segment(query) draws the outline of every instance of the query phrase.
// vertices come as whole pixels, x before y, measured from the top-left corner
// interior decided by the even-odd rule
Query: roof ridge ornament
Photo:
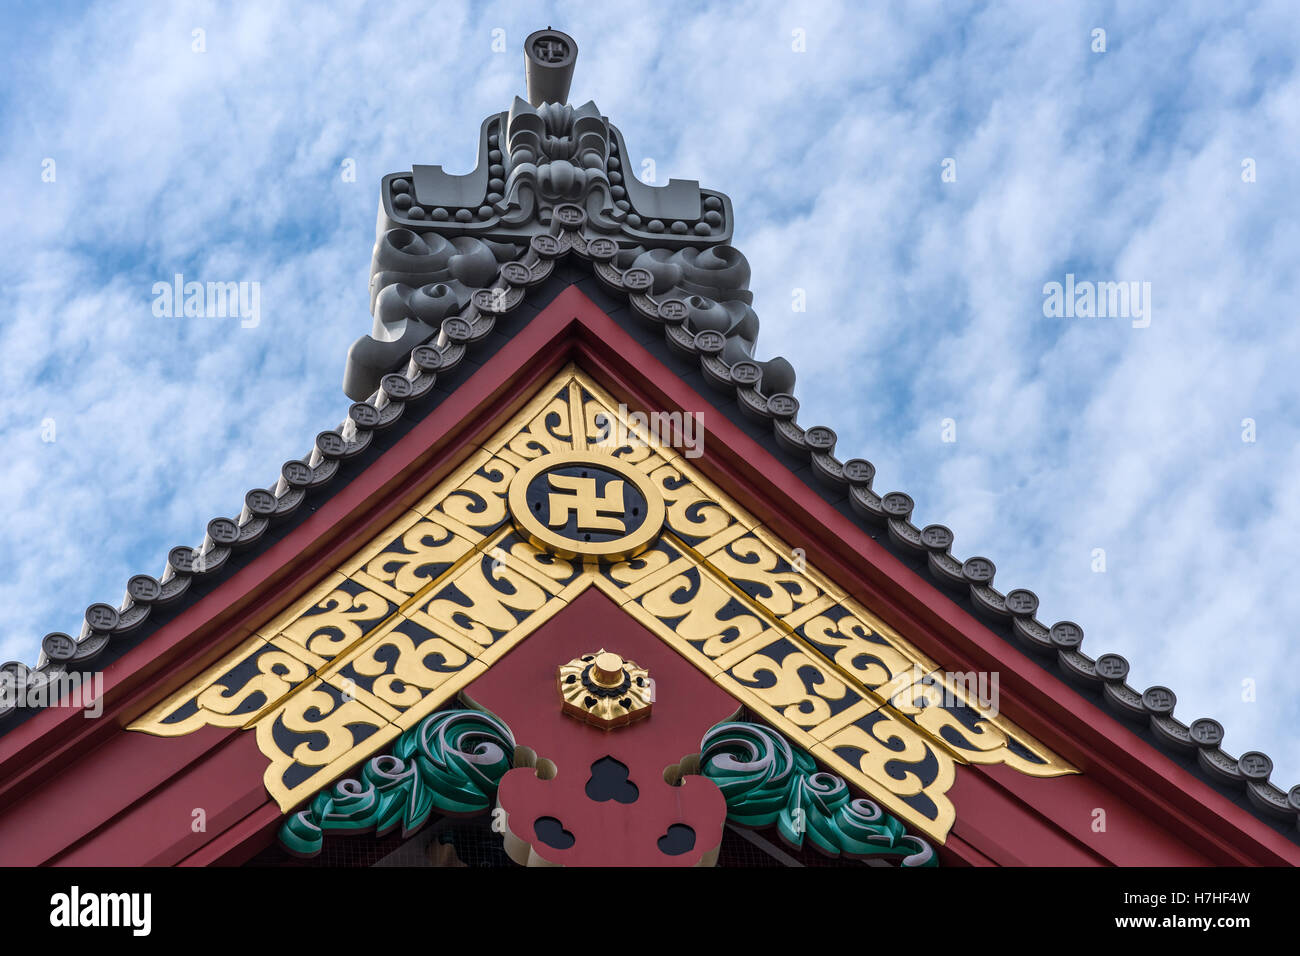
[[[545,30],[539,30],[529,35],[525,42],[525,72],[529,103],[538,108],[544,103],[567,103],[578,51],[577,43],[569,35],[548,26]]]
[[[673,321],[679,338],[706,332],[723,344],[716,351],[730,364],[752,360],[759,322],[751,307],[749,262],[730,243],[735,225],[729,197],[694,180],[669,179],[663,186],[641,182],[626,169],[627,147],[619,131],[591,100],[577,107],[567,102],[578,50],[571,36],[549,28],[532,33],[524,44],[527,100],[516,96],[507,110],[487,117],[481,126],[477,167],[466,175],[447,174],[441,166],[421,165],[383,177],[370,283],[372,329],[349,349],[343,391],[357,402],[372,396],[384,375],[401,369],[417,346],[454,347],[489,335],[494,320],[523,301],[522,288],[545,281],[559,258],[571,252],[588,262],[605,285],[626,294],[652,325]],[[771,393],[791,391],[794,372],[782,358],[762,364]]]

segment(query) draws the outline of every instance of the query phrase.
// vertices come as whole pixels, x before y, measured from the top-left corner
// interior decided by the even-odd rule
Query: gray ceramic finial
[[[525,68],[528,100],[532,106],[538,107],[545,103],[567,104],[578,49],[575,41],[568,34],[549,28],[530,34],[525,42]]]
[[[567,102],[578,48],[572,37],[549,27],[529,35],[525,44],[528,101],[515,95],[507,110],[487,116],[479,130],[478,163],[468,174],[448,174],[441,166],[417,164],[382,178],[370,284],[371,332],[353,342],[344,372],[344,392],[356,401],[365,401],[422,346],[462,349],[490,332],[496,320],[524,300],[524,288],[538,284],[568,252],[589,263],[602,282],[628,295],[650,322],[669,327],[691,355],[698,335],[717,347],[706,354],[726,369],[743,359],[766,394],[788,393],[793,389],[794,373],[783,359],[752,362],[759,321],[753,309],[748,260],[730,244],[735,224],[729,197],[694,180],[671,179],[659,185],[638,180],[624,138],[592,100],[575,106]]]

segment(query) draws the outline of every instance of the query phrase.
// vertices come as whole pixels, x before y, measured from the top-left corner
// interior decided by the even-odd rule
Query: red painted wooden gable
[[[163,739],[124,730],[131,720],[228,653],[445,478],[473,447],[509,419],[549,377],[571,360],[630,406],[653,411],[703,411],[710,436],[695,466],[779,534],[804,546],[810,561],[924,652],[952,671],[998,671],[1001,712],[1080,769],[1077,775],[1036,780],[1003,766],[959,766],[951,796],[957,820],[940,854],[948,865],[1089,865],[1300,864],[1300,848],[1164,756],[1111,716],[1012,647],[872,540],[646,350],[575,287],[568,288],[399,441],[302,523],[105,669],[105,709],[101,719],[86,719],[80,710],[50,708],[0,738],[0,861],[6,864],[197,865],[241,863],[271,842],[283,816],[261,784],[266,761],[249,732],[208,727],[182,738]],[[1106,832],[1092,832],[1095,808],[1106,809]],[[196,808],[204,812],[206,830],[191,827]]]

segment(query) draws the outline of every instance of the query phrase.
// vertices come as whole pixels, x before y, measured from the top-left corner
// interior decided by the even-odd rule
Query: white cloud
[[[754,3],[739,9],[566,5],[551,23],[576,35],[581,50],[573,97],[592,97],[623,131],[635,157],[655,157],[660,172],[728,191],[739,215],[736,242],[752,262],[763,355],[785,354],[800,374],[801,421],[835,427],[841,455],[872,458],[881,491],[902,488],[917,498],[917,520],[952,526],[959,555],[986,554],[999,565],[997,584],[1037,590],[1044,620],[1077,619],[1088,631],[1087,650],[1125,653],[1135,687],[1164,682],[1179,692],[1179,717],[1217,716],[1228,729],[1227,749],[1269,751],[1282,785],[1300,780],[1294,646],[1297,436],[1297,198],[1291,179],[1300,142],[1299,28],[1285,4],[1206,6],[1174,14],[1011,4],[956,18],[947,3],[880,12],[855,5]],[[119,2],[32,35],[0,115],[0,282],[4,289],[0,489],[11,504],[0,538],[0,599],[12,610],[1,653],[30,661],[45,630],[74,628],[86,603],[116,599],[131,572],[159,573],[168,546],[198,541],[209,517],[236,514],[247,488],[265,483],[347,409],[339,385],[347,345],[368,326],[366,285],[378,176],[420,161],[468,170],[480,119],[522,91],[520,44],[538,18],[507,4],[409,7],[336,3],[309,16],[284,4],[137,8]],[[1070,270],[1083,278],[1151,281],[1156,314],[1148,330],[1114,319],[1044,319],[1041,286]],[[194,279],[262,282],[262,321],[155,319],[149,289],[179,271]],[[1108,53],[1089,52],[1092,27],[1108,29]],[[808,289],[808,313],[790,312],[791,287]],[[1241,158],[1257,159],[1258,183],[1240,181]],[[1258,420],[1258,442],[1239,441],[1243,417]],[[492,28],[506,28],[508,53],[491,53]],[[956,419],[958,443],[940,442],[939,422]],[[939,182],[944,157],[957,159],[958,182]],[[57,183],[41,183],[41,158],[57,160]],[[1243,678],[1258,680],[1258,703],[1240,701]],[[1107,549],[1107,573],[1090,571],[1092,548]],[[357,183],[342,183],[338,164],[356,159]],[[193,28],[205,28],[207,53],[190,51]],[[56,419],[57,441],[40,441],[42,419]],[[791,50],[792,30],[806,30],[807,53]]]

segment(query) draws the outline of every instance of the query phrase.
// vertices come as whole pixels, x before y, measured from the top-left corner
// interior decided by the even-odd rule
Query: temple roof
[[[1300,785],[1285,791],[1269,781],[1272,760],[1256,750],[1234,757],[1222,748],[1224,728],[1208,717],[1186,723],[1174,717],[1176,694],[1160,685],[1140,691],[1126,683],[1130,664],[1118,654],[1084,654],[1082,628],[1072,621],[1041,622],[1033,591],[995,588],[995,565],[988,557],[954,555],[954,533],[943,525],[913,525],[914,501],[905,493],[874,490],[875,467],[865,459],[836,457],[837,435],[829,426],[801,424],[790,363],[753,357],[758,331],[745,257],[731,244],[734,222],[729,198],[689,180],[651,187],[624,173],[624,139],[591,102],[575,108],[565,102],[577,52],[571,38],[550,29],[530,35],[525,50],[530,95],[482,123],[478,167],[466,176],[448,176],[438,166],[418,166],[383,177],[371,276],[372,329],[349,350],[343,388],[354,401],[340,425],[320,433],[308,453],[288,461],[270,485],[249,490],[235,518],[214,517],[198,547],[173,547],[161,575],[135,574],[119,604],[90,604],[78,634],[48,634],[35,669],[10,661],[2,672],[31,688],[65,671],[105,667],[301,522],[432,411],[563,290],[574,284],[627,332],[759,443],[815,493],[857,524],[905,565],[935,581],[948,598],[1043,668],[1101,703],[1143,738],[1293,841],[1300,842]],[[35,711],[0,704],[0,734],[19,724]]]

